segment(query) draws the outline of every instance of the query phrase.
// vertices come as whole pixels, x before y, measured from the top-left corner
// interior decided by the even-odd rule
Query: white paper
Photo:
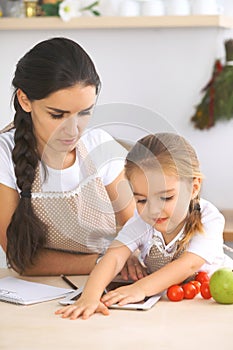
[[[27,281],[14,277],[5,277],[0,280],[0,301],[5,301],[20,304],[26,305],[31,304],[38,303],[55,299],[66,296],[67,294],[72,292],[73,290],[71,289],[56,287],[44,284]]]

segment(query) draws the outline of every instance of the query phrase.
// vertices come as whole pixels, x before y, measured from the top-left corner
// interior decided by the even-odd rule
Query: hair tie
[[[20,194],[21,198],[31,198],[31,191],[29,190],[25,191],[21,191]]]
[[[201,209],[199,202],[198,204],[197,202],[194,206],[194,211],[199,211],[200,213]]]

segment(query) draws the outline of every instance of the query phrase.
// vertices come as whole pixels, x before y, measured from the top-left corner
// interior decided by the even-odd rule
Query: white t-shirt
[[[223,232],[225,220],[223,216],[213,204],[203,199],[200,200],[202,220],[204,228],[204,233],[197,233],[192,237],[186,250],[202,257],[206,262],[201,269],[211,274],[214,271],[219,268],[224,266],[233,268],[233,260],[223,252]],[[135,211],[134,215],[126,224],[118,234],[116,239],[128,247],[132,252],[138,249],[141,251],[141,258],[144,260],[149,251],[152,244],[152,237],[157,236],[163,240],[164,249],[168,252],[172,251],[175,243],[181,236],[182,232],[178,233],[176,237],[168,244],[165,244],[162,234],[156,230],[150,225],[144,222],[139,215],[137,211]]]
[[[82,135],[81,139],[85,146],[90,157],[96,167],[98,175],[105,186],[113,182],[123,169],[127,151],[106,132],[100,129],[91,129],[93,130],[88,130]],[[78,153],[76,153],[76,161],[71,167],[61,170],[53,169],[47,166],[48,174],[46,181],[42,182],[42,189],[46,192],[50,191],[54,192],[67,191],[71,191],[75,189],[82,180],[84,180],[84,174],[80,173],[80,165],[81,165]],[[0,134],[0,183],[14,189],[17,189],[16,179],[14,171],[14,164],[12,160],[12,151],[14,147],[14,136],[15,128],[10,131],[2,134]]]

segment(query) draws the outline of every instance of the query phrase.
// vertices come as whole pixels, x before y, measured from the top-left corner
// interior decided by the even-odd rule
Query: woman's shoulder
[[[105,131],[103,129],[97,128],[94,128],[90,129],[86,129],[81,138],[81,140],[85,143],[101,144],[102,143],[113,140],[113,137]]]
[[[12,129],[12,130],[2,133],[0,133],[0,146],[2,152],[7,151],[11,153],[14,147],[14,137],[15,129]]]
[[[126,151],[109,133],[102,129],[98,128],[93,128],[91,129],[87,129],[82,136],[81,139],[89,152],[103,145],[106,152],[107,151],[113,153],[119,153],[120,151],[120,154],[125,156],[126,155]]]

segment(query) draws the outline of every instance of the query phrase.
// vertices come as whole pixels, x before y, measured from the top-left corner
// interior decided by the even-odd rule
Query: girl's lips
[[[157,218],[159,219],[154,219],[155,223],[157,224],[161,224],[165,222],[166,220],[167,222],[167,218]]]

